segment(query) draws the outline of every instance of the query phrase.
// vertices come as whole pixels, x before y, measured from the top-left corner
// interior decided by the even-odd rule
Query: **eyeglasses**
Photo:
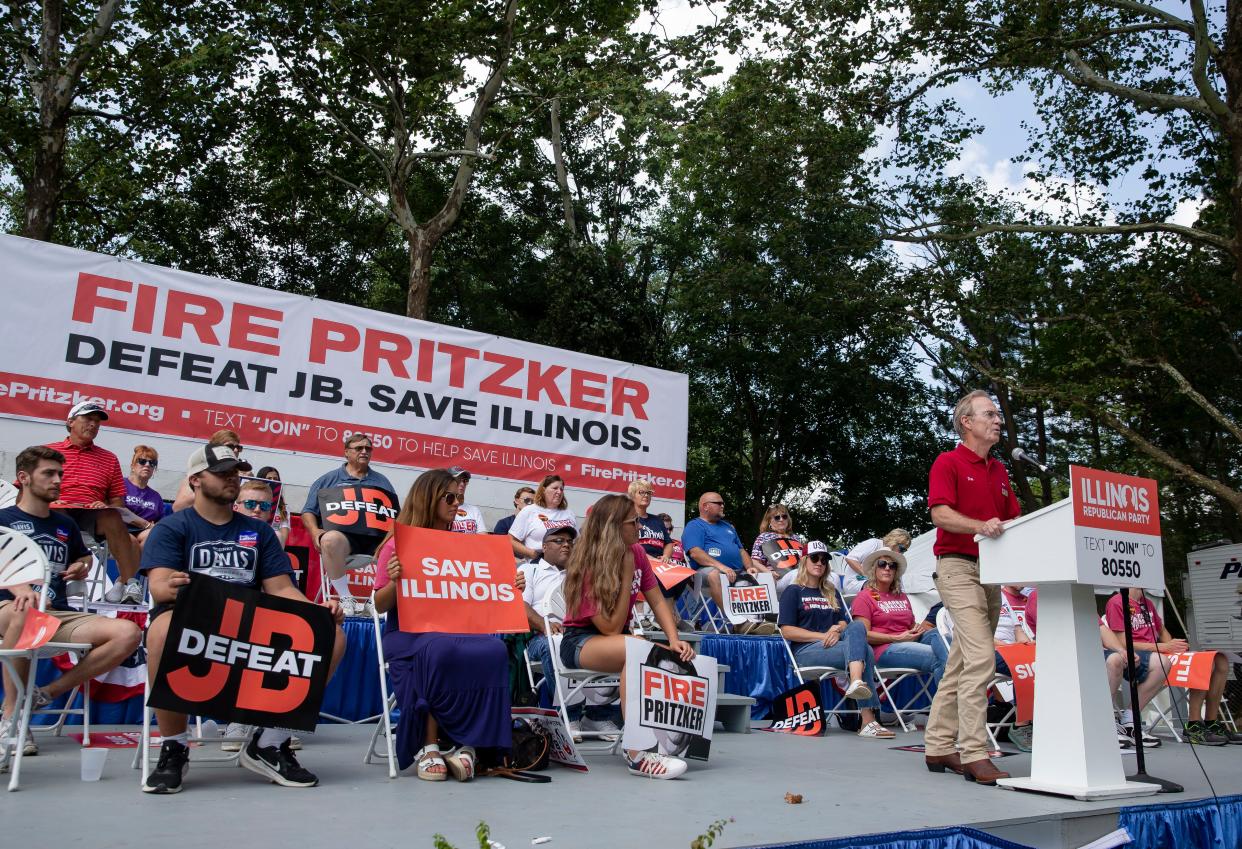
[[[786,521],[790,519],[790,516],[787,514],[783,514],[779,515],[775,515],[771,517],[771,521]]]
[[[823,563],[827,561],[827,556],[821,553],[817,553],[808,555],[808,560],[812,563]]]
[[[133,461],[138,465],[145,467],[156,468],[158,467],[158,461],[150,458],[140,458]]]
[[[989,420],[994,419],[1004,424],[1005,419],[1002,413],[992,410],[981,413],[972,413],[970,417],[981,417]]]
[[[875,563],[875,569],[896,569],[897,565],[894,561],[880,560]]]
[[[543,544],[545,548],[550,544],[568,547],[573,546],[575,541],[572,537],[564,536],[558,536],[554,537],[545,537]]]
[[[235,453],[240,454],[243,450],[243,445],[236,443],[226,443],[222,446],[228,448]]]
[[[352,447],[345,449],[348,451],[353,451],[359,453],[372,453],[373,449],[372,446],[360,446]]]
[[[534,498],[530,496],[527,496],[520,499],[520,503],[524,505],[529,505],[534,503]]]
[[[257,509],[261,511],[267,511],[272,508],[273,502],[264,500],[264,501],[249,499],[245,499],[240,503],[248,510],[253,510]]]
[[[637,491],[636,495],[641,496],[653,496],[654,493],[653,490],[647,489],[649,490],[641,490]]]
[[[454,506],[464,500],[456,492],[446,492],[440,497],[444,502],[450,506]]]

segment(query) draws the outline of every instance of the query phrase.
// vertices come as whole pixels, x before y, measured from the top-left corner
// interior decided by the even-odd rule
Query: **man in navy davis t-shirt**
[[[45,446],[33,446],[21,451],[16,460],[17,481],[20,491],[16,505],[0,510],[0,525],[31,537],[40,547],[50,563],[47,612],[60,622],[53,641],[87,643],[93,647],[83,660],[57,678],[37,688],[33,696],[34,708],[44,707],[59,696],[120,665],[138,646],[142,635],[133,621],[97,616],[70,609],[65,594],[65,580],[81,580],[89,572],[90,556],[76,523],[70,517],[49,508],[60,497],[64,458],[60,452]],[[40,591],[37,586],[19,585],[0,588],[0,649],[15,646],[25,624],[27,611],[38,608]],[[0,723],[0,738],[15,736],[6,726],[13,720],[15,688],[9,680],[7,665],[4,669],[3,719]],[[37,748],[29,737],[25,744],[25,755],[37,754]],[[13,660],[23,678],[29,671],[25,661]]]
[[[308,601],[293,582],[293,569],[270,524],[235,512],[233,506],[240,488],[238,456],[231,448],[209,444],[193,453],[186,470],[195,494],[193,505],[158,522],[143,549],[141,570],[148,575],[153,603],[147,634],[148,668],[152,677],[158,668],[171,618],[167,614],[172,608],[180,588],[190,583],[190,571],[298,601]],[[289,745],[290,732],[278,729],[256,729],[241,754],[241,765],[283,787],[314,787],[319,779],[299,764]],[[179,793],[188,764],[186,715],[157,709],[156,716],[163,741],[158,763],[142,788],[144,792],[160,794]],[[329,675],[336,667],[346,647],[344,633],[338,626]],[[339,626],[343,617],[338,603],[334,599],[327,603]]]

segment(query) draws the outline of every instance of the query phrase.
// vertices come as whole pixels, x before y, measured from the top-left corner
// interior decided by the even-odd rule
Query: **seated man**
[[[352,433],[344,439],[345,463],[316,479],[309,488],[301,519],[319,556],[324,573],[340,599],[347,615],[361,615],[363,611],[350,594],[346,565],[348,558],[354,555],[373,555],[382,540],[382,536],[348,532],[323,528],[319,505],[319,494],[322,489],[371,486],[394,492],[393,486],[385,476],[371,468],[373,444],[369,436],[362,433]],[[326,586],[322,591],[325,599],[328,595]]]
[[[37,709],[46,706],[59,696],[120,665],[138,646],[142,633],[132,621],[86,614],[69,609],[65,593],[65,581],[81,579],[89,569],[90,555],[73,520],[49,508],[60,496],[64,458],[59,452],[45,446],[32,446],[19,453],[16,462],[19,496],[16,505],[0,510],[0,526],[12,528],[36,540],[51,564],[47,611],[61,622],[52,639],[56,642],[88,643],[93,647],[84,660],[35,692],[32,704]],[[29,609],[38,609],[39,590],[27,585],[0,588],[0,632],[3,636],[2,648],[13,648],[20,636]],[[12,722],[15,708],[15,689],[5,666],[3,719],[0,723],[0,738],[12,735],[6,725]],[[27,738],[24,751],[28,755],[38,754],[32,739]],[[29,674],[26,663],[16,663],[20,675]]]
[[[190,581],[190,571],[232,581],[274,595],[303,602],[308,601],[292,582],[292,566],[269,523],[234,512],[233,506],[239,491],[239,458],[227,447],[208,445],[193,452],[186,471],[196,496],[191,506],[157,523],[143,551],[142,570],[149,577],[153,606],[147,633],[148,669],[152,679],[158,668],[178,591]],[[300,765],[290,747],[290,732],[278,729],[256,729],[240,756],[241,765],[272,782],[289,787],[310,787],[318,784],[318,778]],[[155,711],[163,742],[157,765],[142,788],[145,793],[167,794],[180,792],[189,757],[186,715],[165,710]],[[204,547],[231,566],[223,576],[213,575],[213,562],[200,562]],[[345,636],[338,626],[329,675],[334,671],[346,648]],[[343,615],[335,600],[327,603],[339,625]]]
[[[48,445],[66,458],[59,502],[67,507],[60,509],[88,533],[106,539],[109,554],[118,564],[119,578],[104,596],[109,603],[142,603],[143,589],[136,577],[139,562],[138,545],[131,537],[119,511],[105,508],[124,506],[126,495],[125,479],[116,455],[95,444],[101,422],[108,418],[105,408],[95,401],[83,401],[73,406],[68,414],[66,425],[69,435],[65,440]]]
[[[555,697],[555,689],[551,678],[552,670],[549,635],[545,634],[544,614],[549,597],[563,583],[565,566],[569,559],[578,530],[573,525],[550,529],[544,537],[541,560],[520,565],[519,571],[525,578],[523,596],[528,622],[535,635],[528,644],[527,651],[540,662],[545,677],[540,689],[541,703],[552,704]],[[570,733],[577,737],[580,730],[620,735],[621,730],[612,720],[609,695],[596,689],[586,691],[585,719],[582,703],[566,705],[570,721]],[[560,622],[551,621],[552,635],[561,633]]]
[[[1140,687],[1140,709],[1153,697],[1167,678],[1167,665],[1152,657],[1153,653],[1169,655],[1187,651],[1189,647],[1185,640],[1172,638],[1152,603],[1140,588],[1129,588],[1127,599],[1134,647],[1138,664],[1136,669],[1142,681],[1144,667],[1150,665],[1159,683],[1145,701]],[[1208,690],[1190,690],[1185,736],[1188,743],[1210,745],[1242,744],[1242,735],[1229,730],[1219,718],[1219,710],[1229,671],[1225,656],[1217,653]],[[1108,629],[1119,637],[1120,646],[1124,646],[1124,625],[1121,596],[1114,593],[1106,604],[1104,617]],[[1146,735],[1143,742],[1148,745]]]
[[[722,581],[733,585],[742,572],[771,571],[753,564],[733,525],[724,519],[726,503],[717,492],[705,492],[698,501],[699,516],[687,523],[682,539],[688,564],[703,576],[702,584],[719,610],[723,611]],[[696,623],[700,612],[695,605],[687,619],[692,623]]]

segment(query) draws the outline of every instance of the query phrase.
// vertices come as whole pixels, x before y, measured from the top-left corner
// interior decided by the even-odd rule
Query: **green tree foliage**
[[[691,488],[720,489],[750,513],[741,523],[752,532],[766,504],[797,491],[815,489],[813,526],[857,537],[900,523],[917,524],[924,512],[913,496],[923,489],[934,448],[922,388],[909,355],[910,329],[893,286],[893,267],[874,241],[875,222],[862,207],[868,190],[861,156],[871,143],[870,129],[845,123],[826,98],[781,77],[781,67],[752,61],[707,98],[700,114],[683,131],[673,168],[667,221],[662,229],[677,361],[691,376]]]

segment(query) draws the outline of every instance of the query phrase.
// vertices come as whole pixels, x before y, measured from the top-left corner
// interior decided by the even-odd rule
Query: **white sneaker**
[[[298,737],[292,734],[289,739],[289,749],[292,751],[300,751],[303,747],[303,741]]]
[[[599,720],[594,720],[584,717],[579,724],[580,732],[592,732],[602,735],[598,738],[611,743],[620,739],[623,729],[617,726],[611,719]]]
[[[122,597],[122,603],[126,603],[138,605],[143,603],[145,595],[144,587],[140,578],[134,577],[125,584]]]
[[[580,726],[580,721],[576,720],[571,720],[569,723],[569,732],[575,743],[581,743],[583,739]]]
[[[339,603],[344,615],[348,617],[355,617],[360,615],[359,610],[359,606],[355,599],[351,596],[339,597]]]
[[[872,692],[870,688],[860,679],[851,682],[844,694],[845,698],[853,700],[866,700],[871,698]]]
[[[623,753],[624,760],[630,773],[641,777],[664,780],[675,779],[684,774],[687,768],[687,763],[682,759],[653,752],[640,752],[637,758],[632,760],[627,753]]]
[[[103,601],[113,604],[119,604],[124,596],[127,585],[118,580],[112,584],[104,594]]]
[[[1116,726],[1117,741],[1120,749],[1125,750],[1130,749],[1134,747],[1134,742],[1130,734],[1128,729],[1118,723]]]
[[[251,726],[238,723],[229,723],[223,736],[231,738],[249,738],[251,734]],[[239,740],[237,741],[226,741],[221,744],[222,751],[229,752],[239,752],[246,743]]]
[[[14,736],[19,731],[15,715],[0,721],[0,753],[2,753],[3,747],[7,746],[6,739]],[[37,745],[32,738],[32,731],[28,727],[23,748],[23,756],[37,756],[39,751]]]

